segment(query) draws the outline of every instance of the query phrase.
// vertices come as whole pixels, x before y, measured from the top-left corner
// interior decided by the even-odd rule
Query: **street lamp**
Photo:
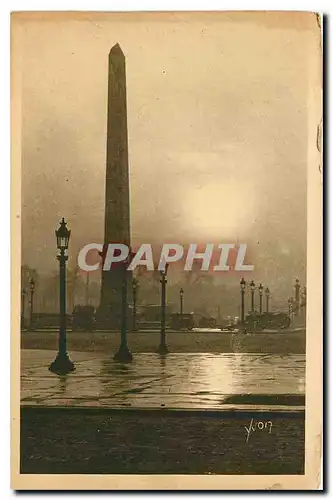
[[[269,303],[270,295],[270,291],[268,287],[267,286],[265,290],[266,300],[266,313],[270,312],[269,311]]]
[[[296,304],[295,309],[296,315],[298,315],[300,306],[300,282],[298,278],[296,279],[295,288],[295,302]]]
[[[25,301],[26,291],[24,287],[21,292],[21,329],[25,328],[24,327],[25,321]]]
[[[290,297],[288,300],[288,304],[289,312],[290,322],[292,323],[295,310],[295,299],[294,297]]]
[[[254,300],[255,284],[253,280],[250,282],[251,296],[251,310],[253,314],[254,312]]]
[[[263,290],[263,286],[260,282],[259,288],[258,286],[259,292],[259,313],[262,314],[262,306],[263,292],[264,288]]]
[[[291,322],[292,316],[293,302],[293,298],[291,297],[289,297],[288,300],[288,311],[290,320]]]
[[[86,305],[89,305],[89,283],[90,281],[89,270],[86,274],[85,292],[85,299]]]
[[[245,320],[245,305],[244,301],[246,285],[246,282],[242,276],[240,283],[241,297],[241,324],[244,324]]]
[[[182,321],[183,311],[183,303],[184,291],[182,287],[180,290],[180,311],[181,319]]]
[[[133,301],[133,330],[136,331],[137,329],[136,319],[137,317],[137,292],[139,284],[137,279],[134,276],[132,280]]]
[[[30,313],[29,326],[29,330],[33,330],[33,304],[35,288],[35,281],[32,277],[29,282],[30,294]]]
[[[306,286],[304,286],[302,292],[302,306],[305,307],[306,305],[306,294],[307,296]]]
[[[169,351],[167,346],[165,337],[166,337],[165,329],[166,317],[166,287],[167,279],[166,279],[168,267],[168,263],[166,263],[164,271],[160,271],[161,279],[160,278],[161,288],[161,325],[160,340],[160,344],[157,350],[157,353],[162,354],[167,354]]]
[[[131,255],[131,251],[129,255],[121,264],[122,268],[122,285],[121,322],[121,343],[119,348],[117,352],[114,357],[114,360],[123,363],[129,363],[133,361],[133,357],[127,345],[127,316],[128,312],[127,295],[127,280],[128,282],[127,267],[130,262],[132,254]]]
[[[59,297],[60,301],[60,322],[58,344],[58,352],[55,360],[50,365],[49,370],[56,374],[63,375],[75,370],[75,367],[73,363],[70,359],[67,352],[66,337],[66,262],[68,259],[67,253],[71,231],[66,226],[67,224],[63,217],[59,228],[55,231],[57,242],[57,248],[59,252],[57,258],[59,262],[60,269],[59,276],[60,293]]]

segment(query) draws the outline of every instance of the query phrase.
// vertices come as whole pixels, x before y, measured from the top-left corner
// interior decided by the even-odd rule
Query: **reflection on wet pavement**
[[[242,353],[208,354],[193,353],[189,354],[170,354],[165,357],[150,353],[139,353],[135,355],[133,363],[126,365],[119,364],[113,361],[112,356],[83,352],[74,352],[71,357],[76,366],[76,371],[62,378],[48,371],[48,367],[54,356],[53,351],[33,350],[23,350],[21,356],[21,405],[78,406],[152,408],[227,409],[243,407],[238,398],[238,404],[229,403],[232,395],[305,395],[305,355],[248,354]]]

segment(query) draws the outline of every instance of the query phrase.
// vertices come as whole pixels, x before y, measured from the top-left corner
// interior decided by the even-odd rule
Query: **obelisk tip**
[[[119,44],[117,42],[110,50],[109,56],[110,55],[120,54],[120,55],[124,56],[124,54]]]

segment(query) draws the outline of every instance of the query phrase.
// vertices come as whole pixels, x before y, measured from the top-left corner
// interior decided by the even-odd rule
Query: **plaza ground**
[[[285,354],[289,353],[304,354],[306,347],[306,340],[305,329],[295,331],[269,332],[254,333],[245,335],[240,333],[210,332],[167,331],[167,343],[171,352],[178,353],[221,353],[226,352],[269,353],[278,353]],[[119,346],[120,338],[119,332],[107,332],[103,331],[89,332],[69,332],[67,338],[68,351],[106,352],[111,354],[116,352]],[[56,330],[45,330],[30,332],[26,331],[21,333],[21,349],[42,349],[57,350],[58,334]],[[142,352],[155,352],[159,343],[159,331],[154,331],[137,332],[127,332],[128,346],[133,353]]]
[[[154,354],[160,339],[159,331],[128,332],[128,344],[134,359],[131,365],[113,363],[113,357],[119,346],[120,332],[68,332],[67,343],[69,353],[76,366],[75,372],[66,377],[58,377],[47,370],[57,351],[58,332],[46,330],[21,333],[21,468],[21,473],[162,474],[302,474],[304,470],[304,456],[305,330],[243,334],[216,332],[166,331],[170,354],[164,358]],[[252,418],[254,422],[272,422],[272,431],[255,429],[246,443],[247,431]]]
[[[71,358],[76,367],[75,371],[65,376],[60,377],[47,370],[55,356],[55,352],[48,350],[24,350],[21,354],[21,404],[33,406],[64,407],[86,407],[122,408],[127,407],[139,409],[147,408],[182,409],[231,409],[238,410],[246,408],[254,410],[283,410],[295,406],[304,405],[305,381],[305,356],[301,354],[278,355],[274,354],[224,353],[171,353],[166,356],[161,356],[155,353],[136,353],[132,363],[124,365],[115,361],[106,353],[72,351]]]
[[[30,407],[23,407],[21,413],[21,440],[24,444],[21,448],[21,473],[60,474],[298,474],[304,473],[304,413],[261,413],[256,415],[252,413],[184,412],[128,410],[65,410]],[[253,417],[259,422],[272,422],[271,434],[267,429],[257,430],[251,434],[247,443],[247,430]]]
[[[21,433],[20,466],[22,473],[56,473],[127,474],[302,474],[304,468],[305,354],[223,353],[172,353],[164,357],[154,353],[135,353],[133,364],[125,365],[119,364],[106,352],[70,351],[77,370],[66,376],[58,377],[47,369],[56,353],[52,350],[26,349],[21,351]]]

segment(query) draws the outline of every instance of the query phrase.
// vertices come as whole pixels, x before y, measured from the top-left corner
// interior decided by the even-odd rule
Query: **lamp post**
[[[254,313],[254,300],[255,284],[253,280],[250,282],[251,298],[251,312]]]
[[[306,294],[307,296],[306,286],[304,286],[302,291],[302,295],[301,299],[302,297],[301,303],[302,307],[306,307]]]
[[[133,361],[133,357],[127,345],[127,316],[128,312],[127,295],[127,277],[127,266],[130,264],[130,256],[121,263],[122,267],[122,292],[121,315],[121,343],[119,348],[117,352],[114,357],[114,360],[123,363],[129,363]]]
[[[289,311],[290,321],[292,323],[294,318],[295,308],[296,308],[295,299],[294,297],[290,297],[288,300]]]
[[[25,328],[24,327],[25,321],[25,301],[26,291],[24,287],[21,292],[21,329]]]
[[[166,320],[166,287],[167,279],[166,279],[168,267],[168,263],[166,263],[164,271],[160,271],[161,279],[160,278],[161,288],[161,325],[160,340],[160,344],[157,350],[157,353],[162,354],[167,354],[169,351],[166,342],[165,326]]]
[[[240,283],[241,299],[241,324],[244,324],[245,320],[245,294],[246,282],[242,276]]]
[[[89,272],[87,272],[86,275],[85,292],[85,299],[86,305],[89,305],[89,280],[90,282]]]
[[[270,312],[269,311],[269,303],[270,295],[270,291],[268,287],[267,286],[265,290],[266,300],[266,313]]]
[[[57,257],[60,271],[59,275],[60,295],[59,294],[60,302],[60,321],[58,345],[58,352],[55,360],[50,365],[49,370],[56,374],[63,375],[75,370],[75,367],[73,363],[70,359],[67,352],[66,337],[66,262],[68,259],[68,255],[67,255],[70,236],[71,231],[66,227],[67,224],[63,217],[59,228],[55,231],[57,242],[57,246],[59,253]]]
[[[137,329],[137,324],[136,320],[137,318],[137,296],[138,284],[138,280],[134,277],[132,280],[133,301],[133,331],[136,331]]]
[[[30,294],[30,313],[29,326],[29,330],[33,330],[33,304],[35,288],[35,281],[32,277],[29,282]]]
[[[184,291],[182,287],[180,290],[180,311],[181,319],[182,321],[183,311],[183,303]]]
[[[291,297],[289,298],[288,299],[288,310],[290,321],[291,323],[292,319],[292,315],[293,303],[293,298]]]
[[[262,314],[262,307],[263,291],[263,286],[260,282],[259,288],[258,286],[259,292],[259,313]]]
[[[300,304],[300,282],[298,278],[296,279],[295,288],[295,306],[296,304],[295,310],[297,316],[299,314]]]

